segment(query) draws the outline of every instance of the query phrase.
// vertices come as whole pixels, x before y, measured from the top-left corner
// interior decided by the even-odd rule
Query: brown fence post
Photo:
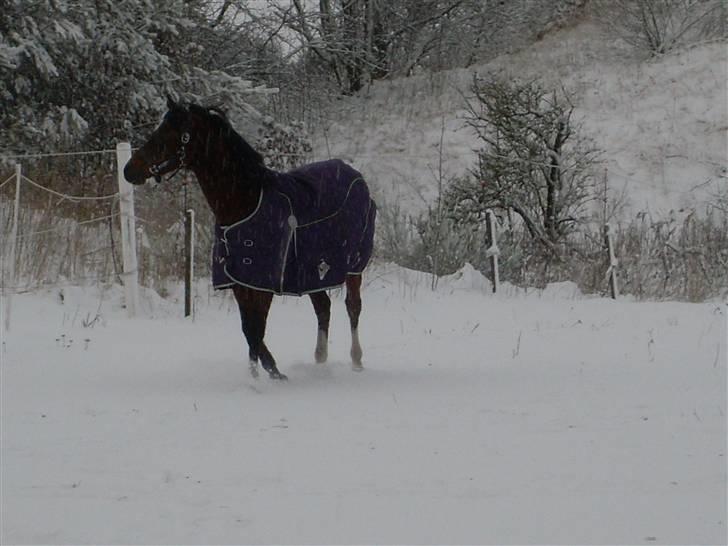
[[[194,210],[188,209],[185,214],[185,313],[185,317],[189,317],[193,314],[192,287],[194,276],[194,229],[195,225],[194,220]]]
[[[498,265],[499,250],[497,244],[497,230],[496,217],[492,210],[486,210],[486,234],[488,241],[488,248],[486,252],[490,265],[492,285],[492,290],[494,294],[498,291],[500,279],[499,278],[499,263]]]

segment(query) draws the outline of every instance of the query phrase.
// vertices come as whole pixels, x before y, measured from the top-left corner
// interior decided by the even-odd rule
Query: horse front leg
[[[328,355],[328,338],[330,318],[331,299],[325,291],[310,293],[310,297],[317,318],[318,326],[317,342],[315,352],[315,359],[317,363],[321,363],[326,362]]]
[[[233,292],[239,308],[241,319],[242,329],[249,347],[250,368],[252,377],[257,377],[257,364],[258,360],[272,379],[284,380],[288,378],[278,370],[275,360],[265,344],[263,340],[265,333],[267,319],[273,295],[267,292],[259,291],[241,286],[234,286]]]

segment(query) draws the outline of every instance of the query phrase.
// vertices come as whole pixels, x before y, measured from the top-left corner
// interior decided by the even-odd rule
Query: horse
[[[258,361],[273,380],[287,380],[264,341],[267,319],[274,295],[307,295],[312,302],[318,325],[314,357],[317,364],[327,361],[331,300],[326,290],[346,285],[345,302],[351,329],[351,368],[357,372],[363,369],[359,327],[362,275],[372,255],[374,227],[377,207],[361,174],[340,159],[311,163],[284,173],[266,167],[262,157],[233,127],[221,109],[176,101],[167,96],[167,110],[160,124],[143,145],[134,152],[124,169],[124,175],[129,184],[140,185],[153,178],[159,183],[166,174],[170,178],[181,169],[193,172],[215,218],[212,270],[213,286],[217,289],[231,289],[239,309],[243,333],[249,348],[249,369],[253,377],[258,377]]]

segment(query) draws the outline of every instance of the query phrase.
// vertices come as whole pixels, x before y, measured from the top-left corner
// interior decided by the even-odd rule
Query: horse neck
[[[232,158],[230,152],[222,141],[216,145],[210,143],[207,150],[215,150],[207,153],[205,157],[194,162],[191,169],[195,174],[205,197],[218,223],[222,225],[230,225],[249,215],[254,211],[258,204],[261,189],[268,172],[266,168],[259,164],[250,169],[240,158]]]

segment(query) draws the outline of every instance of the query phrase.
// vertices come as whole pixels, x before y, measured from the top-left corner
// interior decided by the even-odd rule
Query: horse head
[[[167,100],[167,111],[160,124],[141,147],[135,151],[124,169],[124,175],[127,181],[136,185],[143,184],[148,178],[153,177],[157,182],[161,181],[163,175],[190,167],[196,155],[196,149],[200,141],[200,133],[203,127],[203,118],[193,105],[184,105],[176,102],[168,95]]]

